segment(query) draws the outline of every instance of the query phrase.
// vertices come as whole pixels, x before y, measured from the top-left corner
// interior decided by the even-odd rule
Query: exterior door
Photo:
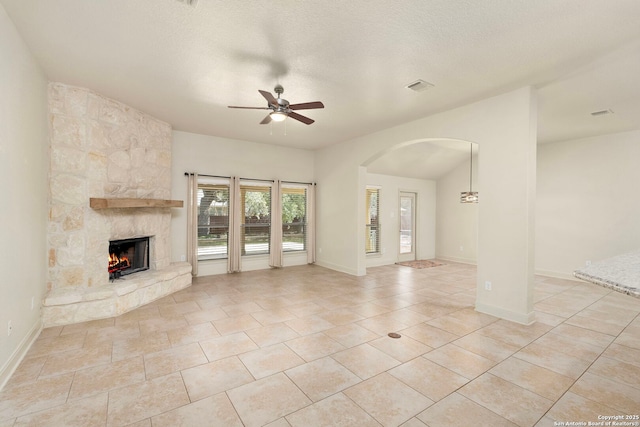
[[[416,259],[416,253],[415,249],[416,245],[415,218],[416,193],[400,192],[399,201],[399,216],[400,220],[399,245],[399,261],[408,261]]]

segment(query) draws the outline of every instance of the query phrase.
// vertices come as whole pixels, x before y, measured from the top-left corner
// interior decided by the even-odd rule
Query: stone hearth
[[[161,270],[149,270],[133,274],[117,280],[109,284],[90,288],[78,287],[61,288],[50,292],[46,298],[43,307],[43,323],[45,327],[63,325],[91,320],[117,316],[122,314],[191,285],[191,264],[184,262],[172,264]]]
[[[171,125],[86,89],[51,82],[49,88],[50,150],[50,205],[48,235],[49,255],[48,294],[43,303],[43,322],[45,326],[59,325],[118,315],[191,285],[190,264],[170,262],[170,241],[171,207],[92,209],[89,205],[90,198],[170,199],[171,183]],[[140,236],[150,236],[150,270],[133,274],[111,283],[108,271],[108,248],[110,240],[126,239]]]

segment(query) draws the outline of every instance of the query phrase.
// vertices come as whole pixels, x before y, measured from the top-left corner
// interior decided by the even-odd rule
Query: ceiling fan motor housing
[[[276,112],[289,113],[290,111],[288,107],[289,107],[289,102],[285,99],[280,97],[280,95],[284,92],[284,88],[279,84],[275,86],[274,91],[277,95],[277,99],[276,100],[278,105],[276,109],[275,106],[268,105]]]
[[[278,110],[281,109],[288,109],[289,105],[289,102],[285,99],[281,98],[277,98],[278,106]]]

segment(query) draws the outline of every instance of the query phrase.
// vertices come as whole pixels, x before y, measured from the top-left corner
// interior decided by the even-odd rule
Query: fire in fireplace
[[[109,243],[109,261],[108,268],[110,280],[114,280],[126,275],[149,269],[149,237],[141,237],[128,239],[111,241]]]

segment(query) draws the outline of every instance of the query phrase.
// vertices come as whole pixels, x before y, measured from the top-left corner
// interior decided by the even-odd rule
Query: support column
[[[533,88],[528,87],[511,93],[513,108],[504,119],[503,134],[494,140],[481,143],[479,153],[479,190],[478,265],[476,310],[485,313],[523,324],[534,323],[533,298],[534,278],[535,222],[537,117],[536,94]]]

